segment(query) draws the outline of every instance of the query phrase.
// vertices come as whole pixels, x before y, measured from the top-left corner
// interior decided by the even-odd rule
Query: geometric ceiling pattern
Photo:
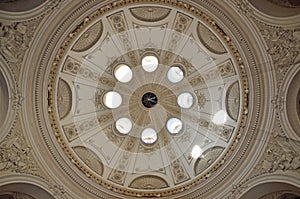
[[[299,138],[300,108],[300,23],[299,19],[300,7],[296,1],[284,0],[234,0],[218,1],[196,0],[106,0],[102,1],[86,0],[82,1],[49,0],[0,1],[0,198],[165,198],[247,198],[299,198],[300,143]]]
[[[215,170],[232,150],[233,143],[237,142],[247,114],[247,81],[242,61],[229,37],[223,34],[213,20],[203,21],[204,13],[201,19],[166,6],[137,6],[128,4],[121,9],[116,9],[100,15],[98,11],[88,16],[82,25],[67,37],[60,53],[54,61],[49,84],[49,118],[63,150],[72,162],[91,179],[128,195],[155,196],[178,192],[208,176]],[[127,81],[119,81],[115,72],[121,64],[128,66],[131,71]],[[182,124],[175,136],[168,132],[167,121],[173,118],[179,119]],[[145,107],[142,101],[143,95],[151,92],[158,98],[154,107]],[[125,135],[116,129],[117,120],[124,118],[129,119],[127,124],[131,127]],[[145,69],[143,61],[147,56],[154,57],[158,60],[157,66],[150,70]],[[180,69],[184,79],[170,79],[168,72],[172,66]],[[147,133],[149,129],[156,133],[153,142],[146,142],[142,136],[143,132]],[[187,107],[180,107],[179,100],[191,100],[191,105]],[[105,103],[114,103],[120,95],[122,100],[114,107],[110,107]],[[190,99],[178,97],[185,92],[191,95]],[[117,93],[110,99],[106,99],[109,92]]]

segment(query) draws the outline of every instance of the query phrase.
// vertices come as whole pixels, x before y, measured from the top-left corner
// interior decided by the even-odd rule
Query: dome
[[[300,93],[298,84],[300,71],[299,42],[299,5],[294,1],[264,0],[265,5],[256,0],[183,0],[110,0],[96,1],[36,0],[16,1],[6,0],[0,2],[0,106],[1,110],[0,125],[0,198],[99,198],[159,198],[163,199],[234,198],[250,199],[255,198],[295,197],[300,195],[299,155]]]
[[[120,10],[113,8],[106,12],[95,11],[86,17],[86,21],[66,38],[58,59],[52,61],[57,65],[48,78],[53,80],[50,85],[53,89],[50,96],[60,96],[62,81],[73,93],[74,99],[70,100],[70,105],[74,110],[68,114],[68,121],[61,116],[50,122],[59,128],[52,129],[62,138],[61,143],[66,154],[82,172],[87,174],[92,181],[132,195],[154,196],[158,194],[163,196],[170,192],[176,193],[199,182],[203,177],[211,175],[218,166],[231,151],[233,145],[237,140],[246,118],[247,101],[246,92],[248,80],[241,60],[233,43],[212,20],[204,21],[205,16],[196,16],[184,9],[174,10],[167,2],[162,6],[152,7],[150,3],[140,6],[129,3]],[[96,157],[93,161],[101,162],[102,170],[97,170],[83,162],[78,146]],[[154,11],[158,9],[163,17],[155,22],[162,25],[154,27],[148,20],[140,20],[141,11],[150,13],[150,9]],[[60,111],[60,98],[55,98],[50,104],[51,109],[50,118],[55,118]],[[101,34],[92,42],[83,37],[93,30],[99,33],[101,28]],[[204,38],[208,33],[214,42],[205,43]],[[163,18],[169,20],[170,24],[163,29]],[[211,159],[210,163],[203,166],[204,159]],[[225,96],[232,96],[235,100],[234,104]],[[76,134],[70,134],[70,128],[76,129]],[[154,188],[160,190],[152,192]]]

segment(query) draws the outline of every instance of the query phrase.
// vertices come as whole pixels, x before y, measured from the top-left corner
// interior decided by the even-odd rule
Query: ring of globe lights
[[[97,177],[98,173],[94,174],[91,168],[87,164],[87,166],[80,162],[80,159],[75,155],[73,155],[77,153],[75,151],[71,151],[72,149],[64,140],[62,137],[61,130],[56,127],[55,115],[56,111],[54,106],[51,102],[49,109],[49,113],[51,117],[51,124],[53,124],[53,130],[58,134],[57,138],[62,147],[64,151],[72,161],[77,166],[91,179],[93,179],[98,183],[102,185],[107,188],[112,189],[119,193],[124,193],[127,195],[131,195],[136,196],[138,193],[140,197],[147,196],[155,197],[157,193],[161,196],[166,196],[171,194],[176,193],[182,192],[182,189],[186,189],[190,188],[194,184],[198,184],[203,178],[203,176],[206,178],[207,177],[218,168],[219,165],[222,160],[218,160],[214,165],[216,166],[210,167],[208,171],[204,173],[204,175],[197,177],[190,179],[194,181],[191,183],[180,185],[175,183],[174,187],[170,187],[170,191],[169,189],[156,192],[144,190],[140,191],[134,190],[129,189],[131,188],[124,187],[126,188],[121,188],[113,184],[108,182],[100,177]],[[243,82],[239,80],[239,85],[243,85],[242,90],[244,91],[248,88],[244,68],[243,61],[240,56],[237,52],[236,47],[232,44],[231,40],[226,38],[228,36],[217,34],[221,37],[223,37],[223,41],[227,43],[228,48],[232,48],[233,56],[234,57],[230,57],[234,62],[240,66],[239,68],[241,73],[238,77],[242,77]],[[58,55],[59,59],[55,60],[53,63],[54,66],[52,70],[51,78],[52,82],[50,82],[52,87],[56,86],[56,81],[54,81],[59,70],[58,64],[62,63],[62,58],[67,48],[62,48]],[[246,117],[244,111],[240,116],[241,120],[238,127],[239,127],[237,131],[235,131],[235,136],[234,140],[238,140],[238,135],[240,135]],[[198,157],[201,157],[201,155],[204,150],[202,150],[201,146],[196,145],[192,150],[191,156],[195,159]],[[67,41],[64,47],[69,47],[70,42],[74,41],[73,38],[77,39],[77,34],[74,35],[76,36],[68,37]],[[98,94],[96,99],[94,100],[101,105],[99,107],[103,105],[99,100],[101,101],[103,95],[101,90]],[[191,93],[193,98],[194,95],[195,100],[187,100],[187,102],[194,102],[196,105],[197,94],[192,91]],[[246,111],[246,98],[245,91],[243,94],[244,99],[243,104],[243,110]],[[109,90],[114,90],[115,80],[108,83],[110,88]],[[209,23],[215,31],[220,29],[216,25],[212,24],[213,21],[210,21]],[[55,91],[50,93],[50,99],[54,99],[55,95]],[[176,97],[178,102],[178,96],[180,93],[178,95],[174,95],[175,99],[172,104],[172,105],[176,105]],[[229,146],[230,148],[226,151],[232,151],[234,147],[231,147],[233,142],[231,142]],[[129,145],[133,139],[125,139]],[[229,152],[223,155],[222,157],[228,157]],[[135,136],[135,132],[133,129],[130,133]],[[121,96],[124,97],[124,102],[127,101],[127,96]],[[145,129],[141,129],[136,133],[141,133]],[[82,29],[86,26],[82,26],[83,28],[78,29],[78,32],[84,30]],[[124,116],[117,114],[117,119]],[[109,74],[111,76],[111,71],[114,72],[113,67]],[[101,83],[100,79],[95,82]],[[104,117],[109,114],[103,115],[98,115]],[[141,140],[135,139],[136,142],[139,142]],[[118,108],[116,112],[120,113]],[[186,128],[188,129],[188,124],[186,124]],[[117,85],[122,87],[122,84]],[[176,117],[175,114],[171,117]],[[168,80],[166,77],[165,79],[167,82]],[[167,121],[167,117],[166,119],[163,121]],[[107,133],[104,130],[103,133]],[[205,20],[206,18],[201,17]],[[125,108],[124,106],[120,108]],[[167,129],[165,128],[165,129],[167,133]],[[111,65],[108,67],[112,67]],[[169,69],[165,67],[165,69]],[[176,84],[173,86],[177,86]],[[108,91],[103,89],[104,91]],[[109,120],[110,122],[113,120]],[[138,68],[142,69],[141,67]],[[205,16],[207,15],[202,15]],[[112,132],[114,131],[109,131]],[[156,145],[159,146],[161,145]]]
[[[125,64],[118,64],[114,70],[114,75],[117,80],[121,83],[127,83],[131,81],[133,77],[133,72],[129,66]],[[112,109],[116,109],[121,105],[122,101],[122,96],[118,92],[110,91],[103,95],[103,102],[106,107]],[[147,55],[142,58],[141,65],[144,71],[151,73],[156,71],[159,65],[159,61],[156,55]],[[175,84],[181,82],[184,78],[184,71],[178,66],[175,65],[170,67],[166,74],[167,78],[170,82]],[[118,132],[124,135],[129,134],[131,130],[133,125],[130,119],[124,117],[119,119],[115,122],[115,126]],[[185,92],[180,94],[177,98],[177,102],[178,106],[184,109],[188,109],[192,107],[194,103],[194,99],[193,95],[187,92]],[[180,119],[176,118],[170,118],[166,123],[166,127],[168,131],[171,135],[175,135],[181,132],[183,128],[183,123]],[[141,134],[141,140],[146,144],[152,144],[156,142],[158,138],[157,133],[154,129],[150,128],[145,128]]]

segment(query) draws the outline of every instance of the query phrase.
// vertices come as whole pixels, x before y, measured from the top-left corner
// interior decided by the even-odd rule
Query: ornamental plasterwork
[[[293,171],[298,173],[300,169],[300,157],[299,153],[300,147],[300,141],[292,139],[288,137],[277,129],[272,132],[270,140],[268,141],[268,145],[266,150],[259,164],[258,164],[253,172],[254,176],[281,171]]]
[[[241,14],[252,17],[253,12],[254,12],[250,5],[249,0],[233,0],[233,2],[235,5],[237,9]]]
[[[14,71],[16,75],[19,75],[19,71],[21,67],[24,57],[24,56],[30,45],[30,43],[33,37],[33,35],[40,21],[40,19],[36,19],[38,20],[34,20],[26,22],[21,22],[9,23],[1,22],[0,25],[0,53],[11,67]]]
[[[58,113],[54,117],[59,125],[52,123],[54,130],[50,132],[50,136],[57,136],[55,140],[44,140],[48,146],[50,142],[55,142],[57,147],[65,151],[65,160],[74,171],[84,175],[83,180],[99,187],[103,187],[107,192],[111,191],[129,195],[142,197],[146,194],[159,197],[170,194],[180,193],[184,190],[188,191],[198,184],[201,190],[201,183],[209,181],[213,175],[224,169],[230,173],[230,169],[236,166],[222,167],[230,155],[231,150],[236,150],[241,136],[246,136],[236,131],[240,126],[244,127],[245,117],[241,120],[241,115],[248,111],[240,107],[247,107],[246,86],[241,80],[247,81],[246,75],[242,73],[244,67],[243,63],[230,39],[215,21],[211,18],[201,14],[184,1],[180,2],[173,0],[161,7],[150,5],[140,7],[136,4],[118,10],[113,6],[124,1],[117,1],[98,10],[94,18],[89,16],[78,25],[74,23],[74,32],[66,32],[68,45],[57,43],[67,49],[61,54],[53,50],[53,57],[57,55],[58,59],[49,59],[49,65],[58,66],[57,78],[53,84],[49,80],[49,87],[34,91],[38,93],[47,90],[53,94],[55,107],[48,110]],[[176,155],[179,150],[185,150],[195,138],[195,126],[188,124],[184,121],[184,133],[173,136],[165,129],[159,133],[158,141],[151,145],[146,145],[137,137],[120,134],[112,120],[116,121],[120,115],[128,113],[122,107],[116,111],[112,111],[103,104],[103,97],[108,91],[113,90],[118,86],[118,91],[122,94],[129,89],[114,78],[114,70],[119,63],[127,64],[133,68],[134,77],[143,78],[138,68],[144,55],[150,52],[159,58],[160,63],[169,66],[173,64],[180,66],[186,76],[196,104],[191,110],[196,113],[208,111],[211,106],[217,106],[225,109],[230,119],[230,124],[216,125],[211,122],[211,115],[203,115],[199,118],[189,114],[184,115],[191,123],[199,123],[199,132],[210,132],[207,134],[198,136],[196,140],[203,140],[202,146],[204,150],[201,157],[195,158],[191,157],[191,150],[186,150],[180,159],[169,158]],[[26,57],[32,41],[32,36],[26,22],[16,22],[16,24],[3,25],[1,34],[10,37],[9,41],[3,41],[1,53],[12,67],[19,68]],[[271,142],[282,147],[279,143],[283,143],[289,150],[278,153],[279,149],[270,146],[263,157],[271,161],[259,163],[264,172],[271,170],[275,172],[283,170],[282,164],[288,170],[298,170],[297,158],[293,146],[298,144],[281,135],[272,136]],[[199,72],[192,57],[186,54],[183,56],[176,50],[182,33],[192,37],[191,42],[196,41],[202,45],[200,49],[192,46],[194,51],[205,49],[205,53],[214,58],[217,63],[214,69]],[[262,27],[262,32],[270,48],[276,49],[276,42],[293,47],[286,49],[281,49],[283,55],[277,58],[273,51],[269,51],[271,57],[277,60],[276,65],[280,68],[286,68],[279,60],[288,57],[287,61],[298,60],[296,54],[298,38],[296,29],[286,34],[279,32],[278,39],[263,32],[265,28],[270,32],[274,29]],[[97,61],[99,50],[105,43],[109,45],[111,41],[117,42],[122,51],[121,55],[110,51],[107,57],[100,57],[106,60],[101,71],[96,67],[91,67],[87,61]],[[164,41],[161,37],[150,41],[142,34],[133,34],[137,29],[141,31],[154,23],[152,30],[171,29],[164,49],[157,48]],[[16,154],[27,150],[23,137],[14,137],[10,134],[1,145],[4,151],[14,149]],[[134,161],[128,158],[128,154],[133,151],[145,155],[150,160],[160,159],[171,163],[167,167],[159,168],[152,164],[146,165],[143,157]],[[65,189],[61,186],[54,185],[49,187],[55,198],[66,198]],[[23,91],[15,90],[13,104],[17,107],[30,99],[24,100]],[[252,13],[248,1],[236,1],[240,10],[246,13]],[[124,150],[122,152],[108,153],[111,148],[101,145],[102,140]],[[27,153],[26,151],[18,161],[6,161],[5,165],[18,165],[21,169]],[[90,191],[89,185],[81,183],[74,174],[67,174],[86,191]],[[137,36],[145,40],[141,49],[134,44]],[[282,102],[280,95],[274,97],[272,102],[275,108]],[[126,168],[131,168],[133,163],[139,166],[133,174],[127,172]],[[235,193],[243,189],[243,184],[234,187],[235,192],[231,198],[239,195]],[[153,191],[160,188],[167,191],[153,195]],[[214,82],[216,87],[212,90],[205,85]],[[220,147],[215,145],[214,136],[219,138]],[[166,100],[167,104],[178,97],[175,92],[175,97]],[[171,145],[172,140],[179,144],[178,148]],[[16,35],[26,39],[24,42],[12,35]],[[85,116],[95,112],[96,116],[91,118]],[[106,162],[112,162],[113,168],[108,168]],[[221,78],[225,81],[219,84],[216,80]],[[165,154],[159,151],[165,145]],[[22,53],[15,47],[19,43]],[[173,116],[182,114],[174,110]],[[135,122],[143,126],[145,122],[140,121]],[[69,116],[75,116],[81,119],[75,120]],[[131,99],[124,97],[125,104]],[[177,90],[185,88],[178,84]],[[64,148],[70,146],[71,153]],[[291,49],[291,56],[285,53]],[[273,162],[279,157],[280,163]],[[62,161],[55,157],[61,166]],[[60,1],[48,1],[55,4]],[[233,54],[228,53],[233,47]],[[291,154],[296,156],[287,159]],[[45,100],[45,106],[50,101]],[[192,181],[198,177],[198,181]],[[206,189],[208,193],[211,187]],[[12,160],[15,155],[11,154]],[[14,69],[16,73],[20,70]]]
[[[28,146],[26,139],[25,139],[20,126],[17,121],[17,125],[14,130],[11,131],[0,144],[0,170],[1,174],[8,173],[21,173],[34,174],[34,175],[39,173],[39,169],[32,155],[32,148]]]
[[[300,165],[297,151],[299,151],[299,141],[289,138],[289,133],[285,131],[280,123],[282,122],[279,116],[285,108],[285,96],[283,96],[282,85],[287,73],[289,69],[296,67],[300,60],[299,51],[300,53],[300,45],[299,47],[300,39],[300,27],[286,28],[275,24],[271,25],[267,24],[259,19],[255,19],[253,20],[258,28],[266,45],[266,51],[270,57],[271,64],[273,64],[277,79],[276,86],[276,94],[272,97],[270,101],[273,107],[276,111],[276,130],[273,130],[268,141],[268,146],[264,155],[256,167],[254,173],[258,175],[275,172],[279,170],[285,171],[286,170],[298,171]],[[237,7],[239,7],[242,14],[247,15],[253,11],[248,1],[241,1],[241,3],[236,3]],[[283,4],[287,5],[288,1],[269,1],[271,2],[283,6]]]
[[[271,57],[271,59],[276,69],[276,73],[279,81],[281,81],[289,68],[296,64],[300,61],[299,53],[300,49],[299,42],[300,44],[300,27],[287,28],[280,26],[275,25],[276,23],[275,21],[273,25],[268,24],[260,19],[254,17],[253,12],[252,6],[248,0],[244,0],[240,1],[234,1],[234,3],[240,13],[246,16],[251,16],[250,18],[257,26],[263,38],[266,43],[266,48],[267,52]],[[282,3],[283,1],[277,1]]]
[[[279,127],[279,123],[277,122],[269,138],[267,147],[265,151],[255,167],[254,166],[253,170],[247,178],[239,183],[235,185],[233,185],[232,190],[227,197],[228,199],[233,198],[239,198],[246,190],[250,188],[248,182],[254,179],[262,178],[265,176],[271,176],[276,173],[276,174],[284,176],[286,172],[292,175],[298,175],[300,168],[300,158],[299,154],[300,146],[300,141],[289,138],[285,133],[281,131]]]
[[[278,77],[278,81],[282,81],[283,78],[289,68],[294,66],[295,64],[299,63],[300,59],[299,53],[300,51],[300,27],[296,27],[293,29],[287,29],[282,27],[276,26],[272,26],[264,24],[261,22],[256,22],[264,39],[267,45],[267,52],[271,57],[274,65],[276,69],[276,73]]]
[[[237,138],[242,115],[244,115],[246,102],[244,90],[247,84],[241,59],[227,36],[211,21],[204,23],[189,14],[167,8],[150,6],[140,7],[129,6],[119,11],[113,11],[98,18],[99,13],[87,17],[81,27],[69,35],[61,52],[53,62],[54,67],[49,84],[49,115],[58,139],[66,153],[75,165],[91,179],[100,184],[129,195],[151,195],[155,193],[146,191],[156,188],[160,184],[163,191],[154,195],[162,196],[172,192],[176,193],[190,184],[201,180],[201,176],[209,176],[211,168],[226,154],[231,153],[226,150]],[[147,109],[139,102],[147,91],[154,92],[161,101],[159,103],[160,109]],[[126,64],[131,68],[134,78],[127,83],[119,82],[115,74],[116,68],[121,64]],[[181,134],[171,135],[165,127],[167,120],[172,117],[180,118],[185,123]],[[145,144],[139,136],[144,128],[149,126],[158,130],[158,140],[152,144]],[[134,125],[128,136],[117,131],[116,120],[124,116],[129,117]],[[108,108],[104,98],[109,91],[115,91],[121,94],[122,100],[118,108]],[[178,66],[186,78],[177,84],[164,76],[172,65]],[[179,94],[185,91],[191,93],[194,103],[184,111],[177,103]],[[156,57],[160,65],[156,71],[147,72],[142,63],[145,56]],[[212,118],[219,109],[224,109],[221,115],[230,110],[226,121],[212,122]],[[162,12],[158,18],[152,17],[155,12]],[[149,22],[155,22],[156,26],[152,27]],[[140,17],[142,9],[146,14]],[[200,149],[200,155],[193,154]],[[59,117],[55,119],[57,112]]]

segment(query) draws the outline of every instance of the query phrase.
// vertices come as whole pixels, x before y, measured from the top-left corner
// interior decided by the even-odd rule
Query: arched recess
[[[13,75],[11,71],[1,56],[0,59],[0,113],[1,111],[0,118],[0,143],[9,132],[13,126],[15,122],[16,113],[18,97],[16,97],[20,95],[17,92],[17,88],[15,80]]]
[[[31,196],[33,198],[40,199],[38,198],[52,199],[54,198],[51,193],[53,191],[49,191],[51,190],[55,191],[55,186],[50,185],[45,181],[37,177],[33,176],[19,174],[17,175],[12,175],[4,176],[0,177],[0,197],[1,199],[1,195],[9,195],[12,193],[18,193]]]
[[[21,192],[1,192],[0,195],[0,199],[34,199],[33,197],[27,194],[25,194]]]
[[[33,21],[31,22],[37,21],[35,22],[42,20],[43,16],[47,13],[48,13],[59,5],[60,5],[62,1],[44,0],[0,0],[0,16],[2,21],[3,19],[4,24],[9,24],[13,22],[18,22]]]
[[[297,187],[290,184],[279,182],[268,182],[266,183],[260,184],[252,188],[245,193],[241,198],[242,199],[264,198],[270,195],[273,195],[277,193],[277,195],[291,194],[300,197],[300,189]]]
[[[20,12],[27,11],[33,9],[37,7],[45,2],[45,0],[2,0],[4,1],[0,1],[0,10],[11,12]]]
[[[20,195],[26,195],[30,196],[35,199],[44,198],[51,199],[55,197],[51,196],[52,195],[41,188],[37,186],[32,184],[22,183],[13,183],[11,184],[5,185],[0,187],[0,199],[2,196],[6,196]]]
[[[279,118],[281,121],[281,125],[282,129],[284,129],[288,137],[295,140],[299,140],[300,136],[299,125],[300,127],[300,65],[299,63],[291,67],[286,74],[279,92],[279,98],[281,99],[282,103],[281,105],[282,111],[280,111]]]
[[[292,80],[289,85],[286,96],[286,104],[285,102],[286,110],[286,114],[289,122],[294,132],[297,134],[298,138],[300,137],[300,133],[299,129],[300,123],[300,70],[299,70],[292,79]]]
[[[0,117],[0,130],[1,128],[5,122],[8,110],[9,102],[9,96],[7,82],[0,69],[0,108],[1,112]]]
[[[288,0],[284,1],[283,0],[279,1],[265,0],[249,0],[250,3],[257,9],[263,13],[271,16],[278,17],[289,17],[297,15],[299,15],[300,11],[300,4],[297,2],[292,0]]]

